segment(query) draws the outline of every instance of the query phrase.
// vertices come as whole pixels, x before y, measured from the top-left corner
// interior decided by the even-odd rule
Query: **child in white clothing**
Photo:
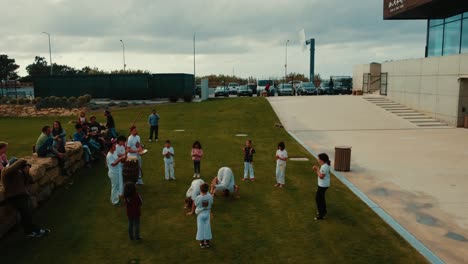
[[[277,183],[273,186],[282,188],[285,184],[285,176],[286,162],[288,158],[288,154],[285,148],[285,145],[283,141],[278,144],[278,148],[276,154],[277,165],[276,166],[276,179]]]
[[[176,179],[174,173],[174,150],[172,146],[171,148],[171,144],[170,140],[167,140],[163,149],[162,154],[164,156],[165,170],[165,180],[174,180]]]
[[[209,185],[205,183],[200,186],[201,193],[195,200],[195,204],[196,208],[195,212],[197,215],[197,229],[196,240],[200,241],[200,248],[210,248],[210,241],[212,238],[211,227],[210,223],[211,209],[213,202],[213,198],[210,193],[208,193],[209,189]]]

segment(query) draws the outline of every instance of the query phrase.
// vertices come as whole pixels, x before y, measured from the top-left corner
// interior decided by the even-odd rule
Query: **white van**
[[[274,81],[270,80],[257,80],[257,96],[261,96],[259,95],[264,91],[267,84],[270,84],[270,91],[269,95],[274,95]]]

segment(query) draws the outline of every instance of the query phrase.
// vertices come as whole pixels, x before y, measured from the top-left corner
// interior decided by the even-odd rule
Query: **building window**
[[[468,53],[468,12],[443,19],[433,19],[429,20],[428,25],[427,50],[427,57],[449,55],[463,53]]]
[[[465,13],[465,15],[467,18],[463,20],[462,36],[462,40],[461,53],[468,53],[468,17],[468,13]]]
[[[458,54],[460,53],[460,49],[461,27],[461,21],[459,20],[457,21],[445,24],[443,51],[443,55],[449,55]]]
[[[436,56],[442,56],[443,35],[444,27],[443,25],[438,25],[440,26],[433,27],[429,29],[428,46],[428,55],[429,57]]]

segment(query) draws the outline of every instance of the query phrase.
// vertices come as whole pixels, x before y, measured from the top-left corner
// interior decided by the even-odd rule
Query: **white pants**
[[[252,180],[255,176],[254,175],[254,170],[252,162],[244,162],[244,178],[247,179],[249,175],[250,172],[250,177]]]
[[[285,184],[285,175],[286,163],[277,163],[276,170],[276,179],[277,183],[281,184]]]
[[[175,179],[174,170],[174,161],[171,157],[171,159],[164,158],[165,166],[165,179],[167,180],[171,179]]]
[[[211,240],[212,238],[211,228],[210,221],[210,210],[204,210],[197,215],[197,229],[196,240],[200,241],[205,240]]]
[[[119,197],[121,189],[120,184],[121,180],[118,179],[121,178],[121,174],[117,172],[118,173],[109,172],[108,175],[110,179],[111,183],[111,195],[110,197],[111,203],[115,205],[116,204],[119,202]]]

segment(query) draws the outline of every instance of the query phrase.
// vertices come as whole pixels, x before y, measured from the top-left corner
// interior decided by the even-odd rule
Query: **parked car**
[[[288,95],[292,96],[294,95],[293,88],[291,84],[285,84],[283,83],[279,85],[278,88],[277,92],[278,96]]]
[[[257,96],[261,96],[259,95],[264,91],[267,84],[270,84],[270,87],[269,96],[274,96],[275,92],[274,85],[275,87],[275,85],[274,81],[270,80],[257,80],[257,88],[256,92]]]
[[[215,97],[223,96],[225,97],[229,97],[229,93],[227,89],[228,88],[226,88],[222,86],[218,86],[215,90],[215,94],[214,92]]]
[[[240,85],[242,86],[239,86],[237,95],[238,97],[243,96],[248,96],[252,97],[253,96],[253,92],[252,91],[249,87],[250,86],[244,85]]]
[[[319,95],[335,95],[335,90],[329,86],[328,82],[322,82],[319,89]]]
[[[228,90],[229,94],[236,95],[238,91],[239,84],[237,83],[229,83],[227,89],[228,87]]]
[[[254,83],[248,83],[247,85],[251,90],[253,94],[256,94],[257,92],[257,85]]]
[[[297,95],[317,95],[317,89],[314,84],[315,83],[309,82],[304,82],[300,84],[299,83],[296,87],[296,91]]]

